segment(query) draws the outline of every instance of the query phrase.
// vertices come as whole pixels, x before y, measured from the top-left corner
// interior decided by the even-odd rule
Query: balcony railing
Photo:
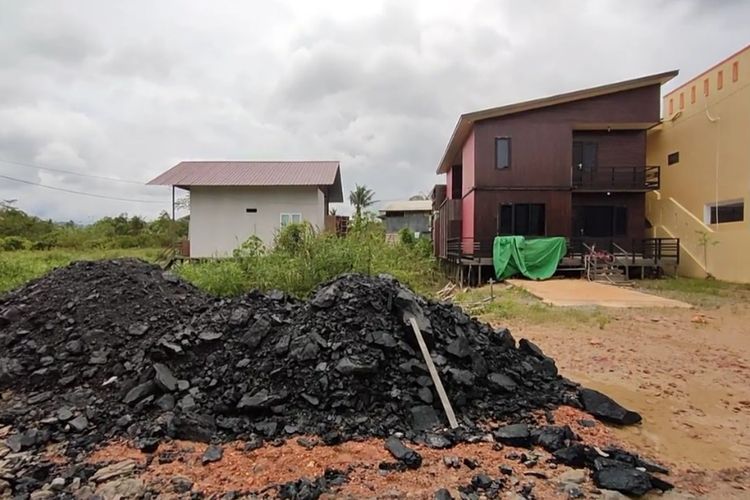
[[[577,190],[600,191],[616,191],[620,190],[631,191],[646,191],[660,189],[660,166],[627,166],[605,167],[599,166],[597,167],[581,168],[573,167],[573,188]]]

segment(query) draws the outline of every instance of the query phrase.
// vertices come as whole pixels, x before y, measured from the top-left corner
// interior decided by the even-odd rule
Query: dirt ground
[[[711,491],[710,498],[750,498],[750,292],[739,292],[736,296],[715,306],[686,309],[619,309],[612,312],[610,321],[603,325],[527,324],[521,318],[503,321],[516,338],[529,338],[554,357],[562,374],[585,385],[602,391],[643,415],[643,425],[611,430],[618,439],[646,455],[657,457],[673,466],[682,480],[694,486],[693,491]]]

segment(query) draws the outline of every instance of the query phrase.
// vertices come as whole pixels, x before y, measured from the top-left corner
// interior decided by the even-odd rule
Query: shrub
[[[22,250],[30,247],[30,242],[24,238],[19,237],[15,236],[7,236],[0,239],[0,249],[4,251],[13,251]]]
[[[414,234],[408,227],[405,227],[400,230],[398,234],[399,236],[399,240],[402,245],[410,246],[410,247],[414,245],[416,241]]]

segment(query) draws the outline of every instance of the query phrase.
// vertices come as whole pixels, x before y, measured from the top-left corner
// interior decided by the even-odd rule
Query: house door
[[[573,141],[573,166],[575,170],[591,172],[597,165],[598,147],[597,143],[593,142]]]
[[[245,240],[239,243],[242,243],[247,240],[249,237],[257,235],[257,222],[258,212],[257,208],[246,208],[245,213],[244,224]]]

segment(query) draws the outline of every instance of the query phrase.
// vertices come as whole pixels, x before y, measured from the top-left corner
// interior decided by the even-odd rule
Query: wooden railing
[[[646,191],[660,189],[660,166],[628,166],[606,167],[599,166],[587,168],[573,168],[573,188],[577,190],[613,190]]]
[[[579,257],[583,260],[586,255],[590,253],[592,248],[605,251],[615,256],[620,264],[628,263],[633,264],[639,259],[650,259],[656,264],[666,260],[679,264],[680,242],[679,238],[648,238],[631,240],[629,249],[623,248],[619,240],[608,238],[571,238],[568,242],[567,257]]]
[[[468,258],[492,257],[493,246],[494,240],[476,240],[473,238],[449,238],[447,241],[447,257],[451,259]]]

